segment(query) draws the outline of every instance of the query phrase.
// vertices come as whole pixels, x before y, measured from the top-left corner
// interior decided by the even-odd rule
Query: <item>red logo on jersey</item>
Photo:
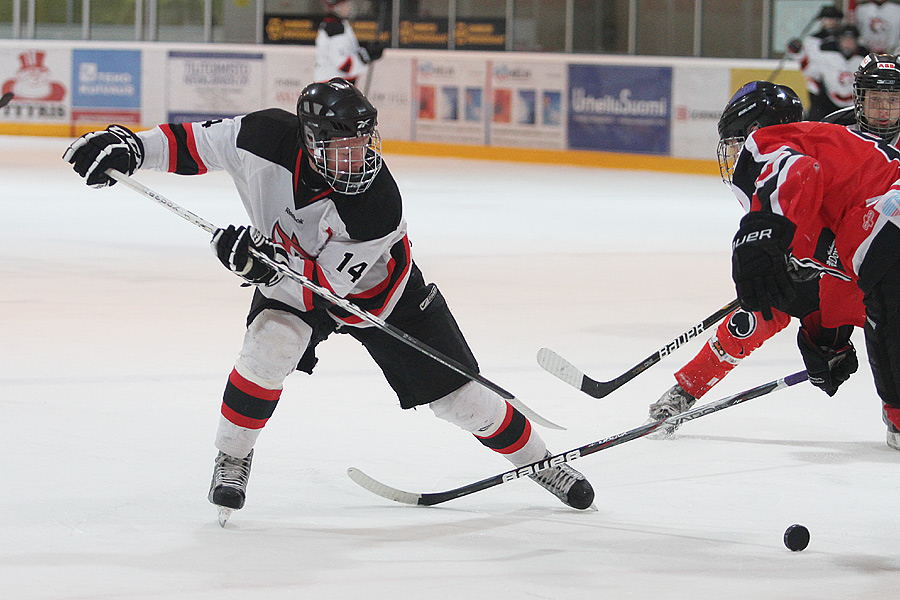
[[[310,257],[300,246],[295,233],[289,237],[285,231],[281,227],[277,220],[272,231],[271,239],[277,244],[284,248],[289,255],[298,255],[308,259]]]

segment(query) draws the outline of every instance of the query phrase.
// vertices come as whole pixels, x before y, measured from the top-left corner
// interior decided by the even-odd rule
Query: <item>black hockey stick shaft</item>
[[[12,100],[14,96],[13,92],[5,92],[0,99],[0,108],[2,108],[8,104]]]
[[[767,81],[772,81],[783,69],[784,65],[788,58],[788,55],[786,51],[782,56],[777,66],[769,76],[768,75]],[[819,19],[820,12],[817,12],[797,36],[798,39],[803,39]]]
[[[507,482],[534,474],[549,467],[569,462],[624,443],[647,436],[666,424],[678,425],[797,384],[806,381],[808,377],[805,370],[722,399],[699,406],[680,414],[659,421],[648,423],[630,430],[602,439],[518,468],[466,485],[447,491],[431,493],[418,493],[402,491],[377,481],[356,468],[348,468],[348,474],[354,482],[374,493],[387,499],[406,504],[430,506],[472,494]]]
[[[362,309],[328,289],[315,283],[286,265],[276,262],[263,254],[252,249],[253,256],[285,276],[296,281],[315,294],[378,328],[396,339],[471,380],[498,394],[534,422],[548,428],[560,430],[566,429],[545,418],[516,398],[513,394],[458,362],[372,314]],[[110,177],[163,206],[182,218],[211,234],[215,232],[217,228],[209,222],[121,172],[110,169],[105,171]]]
[[[630,369],[610,381],[601,381],[593,379],[586,375],[579,369],[551,350],[543,348],[539,351],[537,359],[540,366],[555,376],[595,398],[603,398],[630,381],[692,339],[696,337],[717,323],[723,318],[739,307],[739,301],[735,299],[709,316],[700,323],[690,328]]]
[[[388,3],[392,0],[376,0],[378,14],[374,44],[381,44],[381,36],[387,25],[386,21],[388,14]],[[368,98],[374,73],[375,60],[371,60],[367,66],[366,77],[364,88],[364,95]]]

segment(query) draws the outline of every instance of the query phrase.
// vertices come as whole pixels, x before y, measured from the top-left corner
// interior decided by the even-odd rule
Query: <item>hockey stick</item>
[[[387,3],[391,0],[376,0],[378,4],[378,12],[376,32],[374,43],[381,44],[381,35],[385,28],[387,13]],[[370,60],[367,66],[366,77],[364,88],[364,96],[369,97],[374,71],[374,67],[377,60]]]
[[[768,75],[767,81],[773,81],[782,70],[788,58],[788,54],[786,51],[782,56],[777,66],[769,76]],[[808,33],[813,26],[820,18],[821,8],[807,24],[796,38],[802,40]]]
[[[0,99],[0,108],[2,108],[8,104],[12,100],[14,96],[13,92],[5,92]]]
[[[298,282],[307,289],[324,299],[369,323],[402,342],[471,380],[493,391],[505,399],[527,417],[537,423],[548,428],[562,430],[566,429],[541,416],[518,400],[514,395],[458,362],[386,322],[380,318],[360,308],[326,288],[315,283],[286,265],[277,262],[251,248],[254,257],[283,275]],[[107,169],[106,174],[135,191],[153,200],[189,222],[211,234],[218,230],[214,225],[126,175],[113,169]]]
[[[613,436],[605,438],[518,468],[447,491],[430,493],[417,493],[400,490],[375,480],[358,469],[352,467],[348,469],[348,475],[356,483],[370,492],[395,502],[413,505],[431,506],[461,497],[539,472],[544,469],[564,463],[646,436],[666,424],[678,425],[793,385],[807,380],[807,371],[802,371],[737,394],[699,406],[685,412],[660,421],[652,422]]]
[[[598,381],[587,376],[582,371],[553,351],[547,348],[541,348],[537,355],[537,362],[546,371],[595,398],[603,398],[663,359],[677,349],[715,324],[739,306],[739,301],[735,299],[652,354],[643,361],[612,380],[608,381]]]

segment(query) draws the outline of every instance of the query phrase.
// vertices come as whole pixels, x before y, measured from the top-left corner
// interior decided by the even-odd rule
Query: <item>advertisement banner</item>
[[[313,47],[300,46],[289,49],[279,47],[277,52],[266,53],[265,70],[266,75],[264,107],[279,107],[292,113],[296,112],[296,103],[302,89],[314,81],[315,51]]]
[[[0,110],[0,121],[42,124],[70,124],[70,98],[71,49],[45,49],[38,47],[34,49],[0,49],[0,93],[12,92],[15,98],[5,107]]]
[[[568,69],[569,77],[568,112],[568,140],[570,148],[618,152],[665,155],[670,152],[670,126],[672,67],[660,67],[570,64]]]
[[[486,126],[487,100],[485,92],[487,77],[487,66],[484,62],[467,60],[463,57],[413,61],[413,91],[416,97],[413,140],[469,144],[486,144]]]
[[[264,53],[225,53],[169,51],[167,57],[168,122],[200,121],[221,118],[228,118],[264,108]]]
[[[449,41],[449,22],[447,18],[433,18],[418,20],[402,20],[399,25],[399,48],[428,49],[447,49]]]
[[[141,121],[141,53],[137,50],[110,50],[74,49],[72,57],[72,120],[76,123],[90,122],[104,124],[113,122],[125,125],[139,125]]]
[[[492,105],[489,135],[490,144],[502,146],[556,148],[562,150],[566,146],[564,94],[566,90],[566,68],[564,63],[543,62],[539,63],[510,60],[490,63],[490,96]]]
[[[263,42],[267,44],[292,44],[315,45],[319,25],[323,17],[322,15],[304,15],[274,14],[266,13],[264,17],[264,37]]]
[[[506,20],[494,18],[464,18],[456,22],[454,30],[454,42],[456,50],[473,50],[504,51],[506,47]]]
[[[412,140],[413,114],[413,97],[411,91],[413,87],[413,58],[395,53],[386,53],[384,57],[376,62],[374,67],[365,77],[372,76],[372,82],[369,88],[368,98],[378,110],[378,129],[384,139],[399,140]],[[360,85],[365,90],[366,81],[364,78]]]
[[[673,78],[673,107],[671,155],[687,158],[715,160],[718,141],[717,123],[722,111],[731,94],[729,90],[730,82],[729,71],[721,67],[694,64],[674,67]]]

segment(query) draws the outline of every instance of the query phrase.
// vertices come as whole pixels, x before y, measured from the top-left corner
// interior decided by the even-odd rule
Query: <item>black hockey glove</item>
[[[369,42],[361,44],[359,55],[364,63],[369,63],[382,58],[384,50],[387,46],[386,44],[379,42]]]
[[[811,340],[806,330],[802,326],[798,332],[798,345],[809,376],[809,381],[830,396],[834,395],[841,384],[848,380],[850,376],[858,370],[858,361],[855,349],[849,339],[849,332],[852,332],[852,326],[847,326],[847,335],[834,335],[839,346],[821,345]],[[823,330],[823,332],[838,332],[846,328],[842,327],[837,330]]]
[[[215,231],[211,243],[212,248],[223,265],[243,278],[251,284],[272,285],[281,280],[284,275],[250,254],[251,247],[273,260],[280,263],[287,263],[287,254],[284,249],[265,238],[263,234],[253,227],[229,225],[226,229],[220,228]]]
[[[64,154],[63,159],[72,164],[75,171],[86,179],[87,185],[97,188],[113,185],[117,182],[104,172],[110,168],[131,176],[142,164],[144,157],[144,148],[140,139],[128,129],[119,125],[111,125],[104,131],[96,131],[84,135],[71,144]]]
[[[788,305],[796,296],[793,282],[788,271],[788,254],[796,226],[785,217],[771,213],[750,212],[741,221],[739,229],[733,241],[732,273],[741,307],[748,311],[761,312],[765,320],[773,319],[771,307],[781,308]]]

